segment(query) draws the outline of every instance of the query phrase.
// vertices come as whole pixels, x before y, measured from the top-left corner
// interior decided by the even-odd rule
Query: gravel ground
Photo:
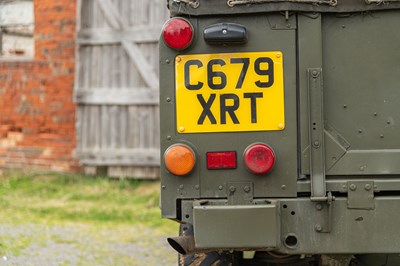
[[[177,254],[167,245],[165,232],[156,228],[148,228],[141,226],[129,226],[125,225],[110,227],[103,225],[73,224],[58,225],[28,224],[0,224],[0,266],[18,265],[23,266],[45,266],[94,265],[98,266],[125,265],[160,265],[165,266],[177,264]]]

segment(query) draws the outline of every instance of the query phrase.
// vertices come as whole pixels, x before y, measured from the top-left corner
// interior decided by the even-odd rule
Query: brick
[[[72,155],[76,145],[75,118],[76,107],[72,100],[73,94],[75,64],[76,8],[76,1],[64,0],[34,0],[35,22],[35,58],[31,61],[0,61],[0,107],[1,111],[0,122],[0,169],[13,169],[17,168],[64,171],[82,171],[80,164]]]

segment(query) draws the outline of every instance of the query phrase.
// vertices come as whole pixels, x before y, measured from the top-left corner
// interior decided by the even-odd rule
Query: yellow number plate
[[[276,51],[274,52],[263,52],[181,55],[177,56],[175,61],[176,73],[176,96],[177,132],[182,133],[229,132],[283,130],[285,126],[284,111],[283,57],[282,52]]]

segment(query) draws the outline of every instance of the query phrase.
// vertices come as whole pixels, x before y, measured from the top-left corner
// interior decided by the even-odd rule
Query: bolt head
[[[350,184],[349,188],[351,189],[349,190],[355,191],[357,187],[355,184]]]
[[[322,226],[318,224],[315,225],[315,229],[317,232],[321,232],[322,230]]]

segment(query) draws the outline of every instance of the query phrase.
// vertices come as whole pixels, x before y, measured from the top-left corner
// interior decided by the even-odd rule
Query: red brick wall
[[[34,0],[35,26],[35,56],[33,60],[21,62],[12,61],[0,63],[0,169],[18,168],[44,170],[69,171],[75,171],[79,169],[78,163],[73,157],[73,151],[76,145],[75,128],[75,117],[76,107],[73,101],[73,92],[75,59],[76,13],[76,0]]]

